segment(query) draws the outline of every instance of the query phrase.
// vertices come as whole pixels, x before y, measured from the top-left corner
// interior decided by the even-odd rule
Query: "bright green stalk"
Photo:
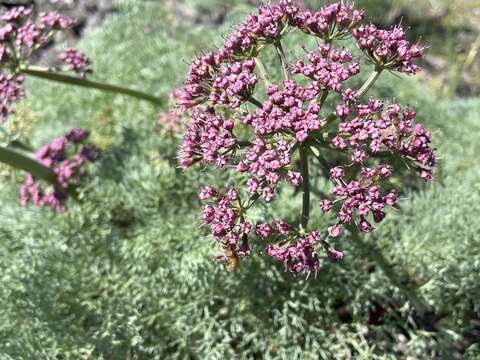
[[[358,91],[358,97],[359,99],[365,95],[367,93],[377,80],[382,72],[383,69],[381,68],[376,67],[375,69],[365,83]]]
[[[270,83],[267,72],[263,63],[258,57],[255,57],[254,59],[260,74],[260,76],[264,82],[266,88]]]
[[[7,147],[0,146],[0,161],[15,168],[20,169],[32,174],[36,178],[42,179],[49,183],[53,185],[58,185],[57,177],[53,170],[45,166],[36,160],[18,151],[11,148]]]
[[[34,66],[20,66],[19,71],[24,74],[48,80],[72,85],[87,88],[98,89],[96,90],[124,95],[147,101],[155,105],[161,105],[165,102],[162,99],[140,91],[119,86],[85,79],[52,71],[46,68]]]
[[[289,65],[280,39],[278,39],[274,44],[275,47],[282,66],[283,71],[285,80],[289,80]]]

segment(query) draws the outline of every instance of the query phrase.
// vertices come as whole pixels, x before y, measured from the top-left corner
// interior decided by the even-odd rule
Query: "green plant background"
[[[252,8],[247,2],[190,1],[192,12],[213,18],[220,5],[230,8],[220,29],[196,25],[174,14],[162,2],[118,1],[118,12],[108,17],[102,26],[86,36],[79,46],[94,59],[95,77],[145,90],[166,98],[163,110],[126,98],[27,79],[28,99],[22,105],[15,121],[34,124],[29,136],[37,147],[72,126],[92,128],[94,141],[105,153],[90,182],[83,189],[80,203],[71,203],[68,213],[57,217],[47,210],[20,207],[17,200],[18,183],[4,181],[0,193],[0,359],[9,359],[451,359],[480,321],[480,221],[480,169],[476,161],[480,152],[480,98],[447,98],[427,81],[385,74],[373,94],[415,106],[419,117],[435,134],[435,142],[441,161],[437,180],[433,185],[409,191],[401,202],[401,213],[391,213],[378,228],[377,239],[367,238],[363,250],[349,238],[341,242],[347,258],[339,265],[326,264],[315,279],[293,278],[284,272],[282,266],[258,255],[243,262],[235,274],[227,273],[215,260],[218,251],[207,238],[198,220],[199,205],[195,193],[202,184],[224,184],[232,180],[222,173],[181,172],[174,167],[179,138],[153,129],[159,112],[167,110],[168,93],[183,82],[190,59],[199,51],[220,43],[233,24]],[[261,216],[293,216],[301,201],[283,193],[278,206],[267,209]],[[435,312],[419,319],[403,289],[412,287]],[[392,272],[399,278],[400,284],[378,267],[367,252],[379,252],[393,264]],[[468,347],[465,358],[480,359],[480,350],[474,345]],[[371,317],[381,307],[387,311],[377,324]],[[328,220],[316,213],[312,223],[323,227]],[[380,5],[370,6],[374,12]]]

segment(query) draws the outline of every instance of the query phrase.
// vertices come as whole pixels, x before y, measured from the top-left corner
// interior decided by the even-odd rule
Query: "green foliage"
[[[480,171],[476,165],[476,155],[480,153],[478,140],[480,99],[444,103],[418,81],[385,74],[374,94],[416,106],[420,117],[436,132],[436,143],[443,160],[437,184],[408,195],[399,214],[391,214],[379,228],[378,240],[367,239],[366,244],[373,247],[373,240],[384,256],[396,264],[395,272],[408,274],[410,283],[439,315],[433,330],[413,312],[411,298],[364,253],[369,251],[350,239],[343,239],[340,245],[346,252],[346,260],[339,265],[325,264],[315,279],[293,279],[280,265],[258,255],[244,261],[235,274],[228,273],[215,260],[219,250],[211,245],[198,221],[199,205],[194,195],[203,183],[223,184],[232,180],[220,174],[181,173],[175,166],[175,155],[179,139],[174,136],[161,136],[153,131],[158,108],[126,98],[28,79],[29,100],[25,102],[38,116],[34,139],[37,146],[73,125],[94,129],[94,138],[106,150],[91,182],[83,187],[79,203],[70,203],[69,212],[58,217],[43,209],[22,208],[15,197],[19,186],[6,184],[1,190],[0,249],[0,359],[175,359],[179,358],[354,359],[450,358],[462,335],[474,327],[472,320],[480,318],[479,287],[476,275],[480,266],[479,225],[476,216],[480,210]],[[80,44],[94,58],[95,76],[113,83],[126,84],[166,97],[171,89],[181,84],[190,58],[203,48],[219,42],[222,36],[211,31],[182,25],[160,4],[121,0],[120,10]],[[276,208],[268,207],[257,217],[294,217],[300,200],[285,191]],[[315,211],[312,223],[322,228],[330,220]],[[233,11],[229,22],[244,14],[245,6]],[[467,355],[475,359],[479,350],[472,347]],[[385,314],[378,319],[374,317],[383,307]],[[256,255],[264,249],[255,246]]]

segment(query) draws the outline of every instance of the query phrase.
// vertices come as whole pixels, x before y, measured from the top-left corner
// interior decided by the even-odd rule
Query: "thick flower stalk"
[[[192,62],[179,103],[191,118],[179,155],[179,167],[186,168],[199,164],[202,168],[207,165],[243,175],[243,182],[224,190],[207,186],[201,189],[199,199],[205,202],[203,221],[223,251],[222,257],[233,270],[241,257],[250,256],[252,246],[262,247],[264,254],[284,263],[287,270],[295,274],[317,272],[324,258],[332,262],[340,261],[345,255],[331,245],[340,238],[345,229],[366,233],[374,230],[373,224],[383,220],[389,207],[395,206],[398,194],[388,186],[388,179],[396,170],[399,162],[428,181],[433,179],[432,168],[435,164],[431,135],[418,123],[413,109],[371,98],[367,100],[362,99],[384,70],[415,74],[419,69],[414,60],[422,56],[422,47],[407,41],[400,25],[386,31],[363,23],[364,13],[351,4],[341,3],[330,4],[318,10],[303,9],[291,0],[281,0],[276,3],[259,7],[257,13],[248,16],[225,41],[223,47],[198,57]],[[309,219],[312,208],[311,167],[316,159],[324,166],[329,166],[326,157],[335,152],[336,166],[327,169],[332,183],[331,196],[317,199],[320,212],[334,212],[337,220],[325,229],[309,229]],[[250,210],[260,203],[273,203],[282,187],[296,187],[303,192],[303,204],[297,221],[287,222],[283,219],[273,219],[258,223],[251,218]],[[336,43],[354,37],[358,47],[373,66],[373,71],[364,85],[356,90],[347,85],[352,77],[358,76],[362,70],[359,59],[355,59],[351,51]],[[286,37],[292,30],[317,38],[317,48],[303,48],[305,56],[290,60],[284,47]],[[274,47],[278,56],[278,69],[265,69],[259,55],[268,46]],[[273,72],[283,73],[282,83],[272,83],[267,75]],[[329,112],[324,109],[328,96],[339,100]]]
[[[95,162],[98,156],[98,151],[93,145],[85,144],[90,134],[89,131],[76,128],[70,131],[65,135],[54,139],[51,143],[43,146],[35,153],[35,157],[40,164],[52,170],[55,176],[55,182],[47,188],[41,183],[31,174],[27,174],[26,179],[20,190],[20,200],[23,205],[32,204],[36,206],[47,206],[56,212],[63,212],[66,208],[66,202],[69,196],[70,190],[74,187],[79,185],[81,180],[86,174],[88,164]]]

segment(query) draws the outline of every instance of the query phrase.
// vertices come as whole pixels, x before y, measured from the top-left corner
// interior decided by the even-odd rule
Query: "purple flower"
[[[416,44],[412,44],[406,40],[404,31],[401,26],[394,27],[389,30],[383,30],[379,29],[374,25],[361,25],[352,31],[352,35],[357,39],[357,44],[367,55],[373,62],[379,65],[411,75],[416,73],[420,68],[413,63],[415,59],[422,57],[424,48]]]
[[[327,253],[328,257],[331,262],[336,263],[342,260],[344,256],[343,252],[339,251],[335,249],[331,248],[332,249],[329,249]]]
[[[289,225],[283,220],[280,219],[275,221],[275,227],[278,233],[282,235],[284,235],[288,234],[289,230]]]
[[[205,186],[200,190],[199,197],[200,200],[207,200],[216,197],[218,194],[216,190],[213,187],[209,186]]]
[[[40,13],[40,21],[43,26],[48,29],[57,30],[64,30],[70,28],[74,23],[72,19],[64,15],[51,11],[53,12]]]
[[[43,32],[41,28],[39,28],[35,23],[28,22],[17,30],[17,36],[16,41],[19,46],[24,45],[28,48],[32,49],[35,45],[41,45],[46,43],[47,39]]]
[[[75,186],[79,185],[81,179],[86,173],[85,164],[96,161],[98,154],[98,150],[92,145],[84,145],[78,148],[79,143],[80,143],[88,138],[89,132],[81,129],[73,129],[64,136],[56,138],[49,144],[45,145],[35,153],[35,157],[44,165],[52,169],[56,176],[57,183],[52,190],[45,190],[42,184],[38,182],[31,174],[28,174],[20,190],[19,198],[24,207],[30,203],[36,206],[47,206],[56,212],[61,212],[65,211],[68,198],[68,190],[71,186]],[[71,157],[68,156],[71,147],[77,152]]]
[[[294,186],[297,187],[301,186],[303,180],[300,173],[298,172],[289,171],[288,174],[287,179],[288,177],[288,182]]]
[[[62,62],[66,65],[68,69],[73,71],[79,74],[83,79],[86,75],[86,73],[90,72],[89,66],[91,65],[91,60],[84,54],[80,51],[72,48],[67,48],[61,53],[59,57]]]
[[[6,12],[1,16],[1,20],[11,23],[20,23],[24,21],[29,17],[32,12],[32,9],[27,7],[19,6],[20,7],[15,7],[12,9]]]
[[[301,74],[312,80],[310,88],[318,93],[321,90],[327,90],[337,92],[341,92],[341,84],[360,71],[358,63],[352,63],[353,58],[350,52],[345,49],[331,49],[329,45],[321,45],[317,52],[307,52],[308,64],[301,60],[292,66],[292,72],[295,74]],[[347,117],[349,113],[349,107],[338,105],[336,111],[337,115],[343,118]]]
[[[25,97],[25,90],[23,86],[24,76],[20,75],[8,75],[0,74],[0,123],[4,122],[9,114],[14,111],[15,105],[16,102],[24,97]]]
[[[394,171],[393,164],[404,163],[426,180],[434,178],[431,171],[435,163],[431,134],[417,121],[414,110],[372,98],[362,101],[367,85],[357,90],[347,86],[363,68],[350,50],[344,47],[333,48],[332,43],[353,36],[376,70],[394,70],[411,74],[417,71],[416,59],[422,56],[422,48],[407,41],[400,26],[384,31],[372,25],[361,25],[365,14],[351,4],[342,2],[329,4],[318,10],[308,10],[291,0],[281,0],[259,7],[257,12],[249,15],[225,40],[220,49],[201,54],[191,64],[178,102],[192,121],[186,129],[179,155],[179,167],[188,168],[198,164],[236,172],[231,181],[242,185],[223,194],[202,188],[200,198],[209,202],[204,208],[203,219],[218,244],[236,257],[250,255],[251,209],[259,203],[263,204],[277,200],[285,183],[304,188],[291,191],[295,196],[299,192],[308,193],[308,185],[316,172],[307,171],[302,155],[315,154],[321,165],[330,163],[331,198],[319,200],[320,211],[329,212],[337,219],[328,229],[328,237],[335,239],[341,237],[345,225],[365,233],[375,230],[371,224],[383,222],[389,207],[395,206],[397,194],[388,191],[389,181]],[[302,211],[301,225],[287,224],[284,220],[270,221],[255,225],[255,237],[270,241],[265,254],[284,263],[287,270],[294,273],[317,271],[321,264],[315,247],[320,243],[332,263],[341,260],[344,253],[331,247],[326,240],[321,240],[317,231],[304,235],[309,226]],[[316,37],[318,46],[295,58],[292,51],[284,52],[281,42],[291,28]],[[278,68],[263,69],[260,54],[265,47],[275,47],[279,57]],[[284,74],[283,81],[274,83],[262,78],[276,70]],[[330,109],[325,109],[332,104],[325,99],[341,99]],[[310,167],[317,163],[312,155],[307,163]],[[310,205],[304,195],[304,208]],[[379,164],[378,157],[386,162]],[[305,180],[301,174],[309,174]]]
[[[255,229],[256,235],[263,239],[264,239],[274,234],[274,230],[270,224],[266,223],[260,223],[262,224],[258,224]]]
[[[384,178],[390,177],[392,174],[392,167],[389,165],[380,165],[377,170],[379,175]]]
[[[316,253],[315,246],[320,242],[320,238],[318,232],[313,232],[297,240],[296,244],[285,248],[284,247],[268,246],[265,251],[265,254],[277,260],[284,262],[287,269],[294,274],[297,274],[301,272],[307,272],[318,271],[320,264],[318,254]]]
[[[257,179],[255,178],[249,178],[247,181],[246,186],[249,192],[253,193],[257,192],[257,191],[259,187],[259,183]]]
[[[90,131],[78,128],[73,128],[75,129],[70,130],[65,136],[68,141],[74,142],[76,143],[81,142],[88,138],[90,134]]]
[[[371,232],[373,229],[372,225],[365,219],[363,218],[358,225],[359,232],[360,231],[366,233]]]
[[[345,172],[343,168],[344,167],[337,166],[339,167],[332,168],[330,171],[330,177],[332,180],[336,180],[343,179],[345,176]]]
[[[331,226],[328,228],[328,232],[331,237],[333,238],[337,238],[341,236],[343,232],[343,228],[342,227],[340,224],[336,224],[336,225]]]
[[[321,211],[326,212],[330,211],[332,209],[333,205],[332,201],[328,200],[320,200],[319,204]]]
[[[1,13],[0,17],[2,21],[0,28],[0,61],[3,71],[0,75],[0,123],[4,122],[8,115],[15,111],[15,103],[20,99],[25,97],[25,91],[23,85],[24,78],[17,69],[19,64],[23,64],[28,66],[30,57],[38,50],[45,46],[52,39],[55,30],[63,30],[72,26],[72,20],[55,12],[40,15],[40,21],[36,20],[31,8],[19,6],[7,11]],[[64,60],[68,61],[74,70],[85,71],[88,69],[82,67],[89,61],[78,53],[74,57],[72,52],[72,56],[66,56]]]

